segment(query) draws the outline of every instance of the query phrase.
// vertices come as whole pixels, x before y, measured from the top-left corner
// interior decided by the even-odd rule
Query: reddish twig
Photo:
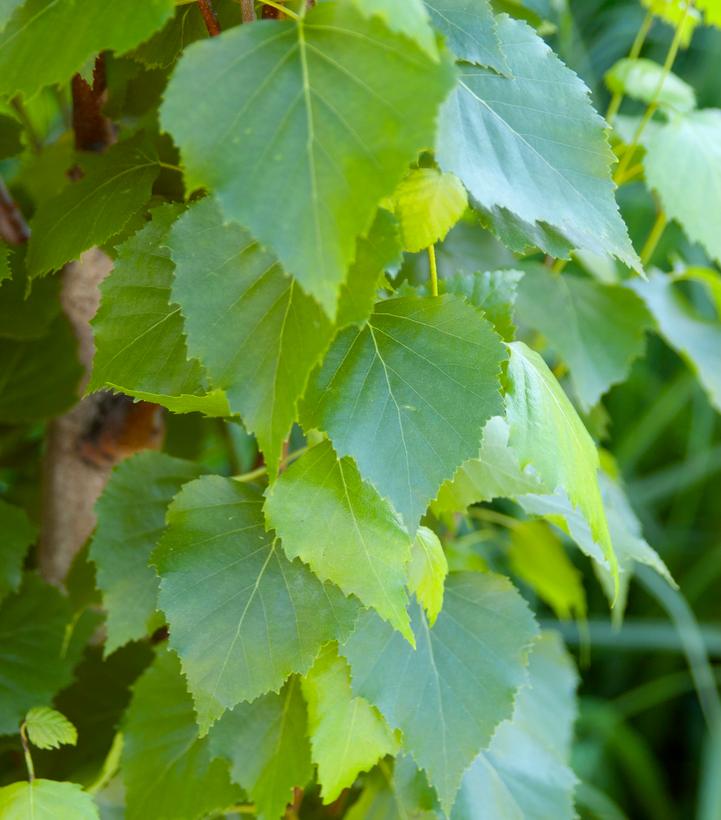
[[[72,78],[72,121],[75,137],[75,145],[78,150],[101,151],[114,141],[112,123],[103,113],[102,109],[107,97],[107,88],[104,56],[100,54],[96,59],[93,74],[93,82],[91,86],[79,73]]]
[[[30,231],[28,226],[20,210],[2,180],[0,178],[0,235],[8,244],[15,245],[24,244],[29,239]]]
[[[219,22],[215,11],[212,4],[212,0],[197,0],[199,7],[209,34],[212,37],[218,36],[221,32]]]

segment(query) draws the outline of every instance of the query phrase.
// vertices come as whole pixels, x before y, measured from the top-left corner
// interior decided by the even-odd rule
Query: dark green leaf
[[[29,547],[34,541],[36,537],[36,527],[32,524],[24,510],[0,499],[0,532],[2,540],[2,547],[0,551],[0,599],[4,598],[8,593],[16,591],[20,585],[22,565]]]

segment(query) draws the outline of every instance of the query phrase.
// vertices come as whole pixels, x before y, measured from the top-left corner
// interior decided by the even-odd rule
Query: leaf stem
[[[431,292],[433,296],[438,296],[438,278],[436,256],[435,251],[435,247],[432,243],[428,248],[429,265],[430,271]]]
[[[249,472],[242,474],[231,476],[234,480],[245,483],[253,481],[261,477],[267,473],[267,465],[264,465]],[[280,465],[280,470],[286,467],[295,460],[310,449],[308,445],[294,451],[281,460]]]
[[[1,178],[0,179],[0,235],[9,245],[23,245],[30,237],[30,229],[21,212]]]
[[[34,766],[31,755],[29,743],[26,732],[26,723],[24,720],[20,726],[20,734],[29,781],[32,783],[35,778],[35,773]]]
[[[638,58],[654,19],[653,14],[650,10],[647,13],[630,49],[627,59],[634,60]],[[624,90],[614,92],[609,104],[606,115],[607,122],[611,125],[617,113],[624,97]]]
[[[212,0],[197,0],[198,6],[201,12],[208,34],[212,37],[218,36],[221,32],[219,22],[214,8],[212,4]]]
[[[620,179],[624,178],[629,164],[634,154],[643,133],[658,107],[658,98],[671,71],[680,47],[683,36],[683,27],[690,5],[686,5],[678,21],[672,42],[669,47],[656,88],[642,118],[637,127],[630,144],[626,148],[614,175],[614,181],[618,183]]]
[[[668,222],[668,218],[663,209],[659,209],[656,219],[647,239],[640,254],[640,258],[644,267],[649,263]]]
[[[178,173],[183,173],[183,170],[180,166],[158,160],[157,159],[156,164],[161,167]]]
[[[14,97],[11,102],[12,107],[16,112],[25,130],[31,150],[38,155],[42,150],[42,141],[38,135],[34,126],[20,97]]]
[[[300,15],[278,2],[275,2],[275,0],[260,0],[265,5],[275,9],[295,20],[300,20]]]
[[[509,529],[515,529],[522,525],[522,521],[492,509],[484,507],[474,507],[468,511],[469,516],[485,522],[494,523]]]

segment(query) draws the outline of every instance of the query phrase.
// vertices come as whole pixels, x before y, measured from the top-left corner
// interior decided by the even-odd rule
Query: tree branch
[[[0,179],[0,235],[9,245],[23,245],[29,239],[30,230],[21,212],[1,178]]]
[[[211,0],[197,0],[199,7],[209,34],[212,37],[218,36],[221,32],[219,22]]]

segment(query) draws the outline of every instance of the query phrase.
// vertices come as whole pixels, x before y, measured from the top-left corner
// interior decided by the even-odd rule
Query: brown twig
[[[254,0],[240,0],[241,14],[243,24],[252,22],[256,20],[255,7]]]
[[[19,208],[1,178],[0,181],[0,235],[9,245],[23,245],[29,239],[30,230]]]
[[[221,32],[219,22],[215,11],[212,4],[212,0],[197,0],[204,21],[209,34],[212,37],[218,36]]]
[[[93,72],[93,82],[91,86],[79,73],[72,78],[72,123],[75,136],[75,147],[80,150],[93,151],[101,151],[115,140],[112,124],[102,111],[107,95],[107,86],[104,55],[100,54],[96,59]]]

